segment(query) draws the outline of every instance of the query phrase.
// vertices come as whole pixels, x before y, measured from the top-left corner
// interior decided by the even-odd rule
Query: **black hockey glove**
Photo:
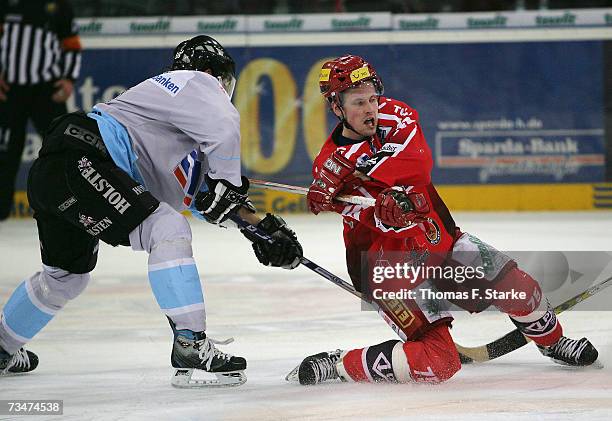
[[[223,222],[239,210],[242,205],[248,206],[249,201],[247,193],[249,188],[249,182],[247,178],[243,176],[241,180],[243,186],[237,187],[223,179],[217,180],[213,179],[206,175],[205,180],[209,188],[208,192],[200,192],[196,194],[195,201],[195,207],[208,222],[215,224],[219,224]]]
[[[241,230],[244,236],[252,242],[253,249],[257,258],[262,264],[267,266],[282,267],[286,269],[294,269],[300,264],[300,260],[303,255],[302,247],[297,238],[296,234],[287,226],[285,221],[281,217],[268,213],[265,218],[258,223],[257,227],[272,237],[275,241],[271,244],[256,237],[247,230]]]

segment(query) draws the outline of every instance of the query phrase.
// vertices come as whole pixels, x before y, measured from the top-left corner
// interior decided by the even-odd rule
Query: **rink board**
[[[389,95],[402,99],[418,110],[423,130],[434,157],[433,180],[443,191],[448,187],[449,206],[461,209],[596,209],[593,192],[595,184],[606,181],[606,163],[610,161],[607,143],[605,104],[610,101],[603,78],[610,73],[609,45],[612,28],[572,28],[559,29],[389,32],[233,35],[223,35],[218,38],[228,45],[240,70],[234,101],[241,114],[243,172],[248,176],[297,185],[309,185],[312,160],[329,132],[336,123],[317,92],[318,71],[323,60],[349,52],[361,55],[376,64]],[[123,36],[85,37],[82,74],[69,107],[89,109],[97,103],[107,101],[143,79],[152,76],[167,67],[173,47],[183,36]],[[26,174],[40,144],[38,136],[30,132],[17,189],[25,188]],[[539,194],[550,190],[551,184],[560,195]]]

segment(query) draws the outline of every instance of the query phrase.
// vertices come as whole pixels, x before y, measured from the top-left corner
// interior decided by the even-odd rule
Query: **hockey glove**
[[[272,244],[262,240],[252,234],[247,230],[241,230],[242,234],[252,242],[253,249],[257,258],[262,264],[267,266],[282,267],[286,269],[294,269],[300,264],[300,260],[303,255],[302,247],[297,238],[296,234],[287,226],[285,221],[281,217],[268,213],[256,226],[274,239]]]
[[[310,187],[307,196],[307,203],[310,211],[316,215],[323,211],[330,211],[341,212],[345,206],[337,202],[334,204],[333,199],[344,189],[350,190],[360,184],[359,180],[354,174],[356,165],[336,151],[326,160]]]
[[[199,192],[195,198],[195,207],[200,214],[209,222],[215,224],[219,224],[223,222],[239,210],[241,206],[245,205],[249,202],[247,193],[249,188],[249,182],[247,178],[243,176],[241,180],[243,186],[237,187],[223,179],[217,180],[213,179],[206,175],[205,180],[209,188],[207,192]]]
[[[395,186],[384,190],[377,196],[375,207],[375,214],[378,219],[386,225],[396,227],[405,227],[410,225],[416,221],[419,217],[429,213],[430,209],[426,199],[423,193],[410,193],[401,187]]]

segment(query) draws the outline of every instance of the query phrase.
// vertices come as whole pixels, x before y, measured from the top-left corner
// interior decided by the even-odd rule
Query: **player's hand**
[[[60,79],[53,84],[56,89],[55,93],[51,97],[53,101],[57,103],[61,103],[66,102],[68,98],[69,98],[73,91],[73,82],[68,79]]]
[[[6,102],[7,98],[6,93],[10,90],[9,86],[6,82],[1,74],[0,75],[0,101],[4,102],[5,100]]]
[[[408,192],[402,187],[395,186],[393,187],[384,189],[377,197],[375,207],[375,214],[378,219],[386,225],[396,227],[405,227],[410,225],[420,218],[430,212],[430,208],[425,197],[422,193]]]
[[[310,211],[316,215],[320,212],[325,211],[334,211],[339,212],[345,207],[341,203],[333,203],[333,199],[344,189],[351,189],[360,183],[359,179],[354,175],[356,165],[336,151],[325,161],[317,176],[309,188],[307,196],[307,203]]]
[[[281,217],[268,213],[256,226],[274,239],[274,243],[271,244],[258,238],[250,234],[248,230],[240,230],[246,238],[253,242],[253,249],[258,260],[263,264],[267,266],[282,267],[286,269],[293,269],[300,264],[300,260],[303,255],[302,247],[297,238],[296,234],[288,227],[286,223]]]
[[[206,175],[205,180],[208,186],[209,190],[205,192],[197,192],[195,199],[195,207],[200,214],[209,222],[215,224],[220,224],[226,220],[248,202],[248,196],[249,182],[246,177],[241,177],[242,185],[239,187],[235,186],[228,181],[223,179],[215,180]]]

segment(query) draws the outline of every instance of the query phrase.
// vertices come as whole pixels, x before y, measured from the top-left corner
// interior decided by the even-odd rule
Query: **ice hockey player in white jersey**
[[[172,70],[144,81],[105,104],[97,104],[89,114],[71,113],[56,119],[48,130],[40,153],[29,174],[28,196],[38,226],[43,268],[20,284],[5,304],[0,317],[0,374],[29,372],[38,366],[38,356],[22,348],[69,302],[82,293],[96,264],[99,239],[114,246],[123,245],[148,253],[148,277],[157,302],[170,323],[174,339],[171,362],[176,371],[171,384],[180,387],[244,384],[246,359],[222,352],[214,345],[223,343],[207,337],[205,310],[200,279],[192,253],[190,225],[180,212],[189,208],[196,216],[214,224],[222,224],[235,214],[274,237],[274,244],[261,242],[242,231],[253,244],[255,255],[263,264],[291,269],[298,265],[303,250],[295,235],[280,217],[269,214],[262,220],[255,215],[255,210],[248,198],[248,180],[241,176],[239,114],[230,101],[235,82],[235,64],[226,50],[213,38],[201,35],[178,44],[174,52]],[[216,374],[209,380],[191,379],[194,369]]]

